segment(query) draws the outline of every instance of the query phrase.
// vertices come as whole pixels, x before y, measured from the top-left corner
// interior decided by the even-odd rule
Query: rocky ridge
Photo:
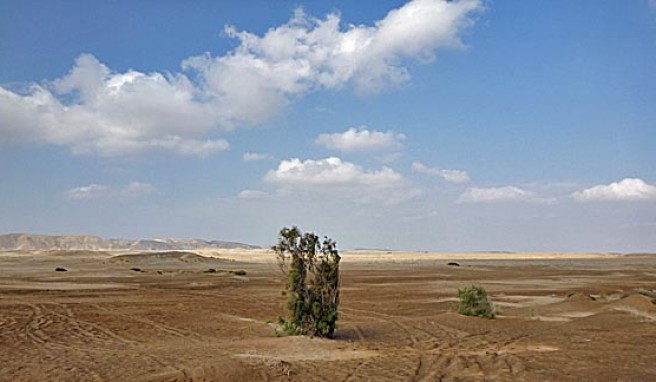
[[[210,241],[199,239],[186,239],[160,238],[133,240],[125,239],[107,239],[96,236],[84,235],[71,235],[59,236],[18,233],[0,235],[0,250],[100,250],[188,250],[211,249],[255,249],[260,247],[241,243],[214,240]]]

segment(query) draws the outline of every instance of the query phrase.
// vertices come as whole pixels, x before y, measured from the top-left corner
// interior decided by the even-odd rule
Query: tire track
[[[108,359],[118,352],[128,359],[139,359],[142,367],[144,360],[152,365],[169,373],[175,374],[182,373],[184,370],[145,351],[141,346],[140,342],[128,339],[99,324],[79,319],[68,304],[48,303],[35,304],[23,302],[18,304],[26,306],[29,310],[18,330],[13,331],[13,336],[14,345],[27,342],[32,345],[30,352],[21,356],[31,359],[50,359],[49,364],[55,365],[45,372],[51,376],[61,375],[65,379],[75,374],[75,380],[105,381],[117,378],[104,376],[95,371],[105,369],[98,364],[112,363]],[[91,306],[97,309],[104,310],[97,305]]]
[[[117,344],[121,345],[134,344],[135,342],[125,338],[100,325],[76,318],[71,309],[65,305],[52,303],[46,303],[44,304],[27,304],[32,310],[32,314],[26,326],[26,334],[34,341],[41,344],[47,343],[64,347],[72,347],[68,344],[74,344],[78,346],[81,344]],[[55,332],[64,339],[58,340],[52,337],[48,332]]]
[[[155,330],[172,336],[200,343],[202,337],[198,333],[186,331],[170,326],[156,322],[146,318],[120,313],[118,309],[112,309],[98,305],[94,305],[97,309],[109,312],[117,316],[152,327]]]
[[[365,360],[359,362],[346,376],[342,381],[342,382],[346,382],[353,381],[358,375],[359,370],[367,366],[370,361],[371,360]]]
[[[103,381],[108,380],[93,369],[95,365],[93,355],[79,346],[69,345],[56,340],[50,333],[60,326],[66,328],[70,321],[66,319],[67,315],[62,315],[49,309],[43,304],[22,303],[30,309],[30,310],[20,331],[15,333],[14,340],[18,343],[26,341],[33,346],[32,352],[36,351],[39,359],[47,359],[54,360],[55,366],[48,370],[49,375],[75,375],[77,380]],[[71,349],[75,349],[75,357],[69,358],[65,352]],[[90,367],[83,364],[92,365]]]
[[[60,319],[62,324],[64,324],[70,334],[84,342],[95,342],[103,344],[111,344],[115,343],[122,344],[136,344],[137,342],[127,339],[100,325],[77,318],[71,309],[68,305],[51,303],[42,305],[47,312]],[[62,309],[63,313],[57,311],[54,307]]]
[[[410,319],[403,317],[373,311],[350,308],[342,308],[346,313],[356,317],[362,316],[391,324],[403,332],[410,341],[409,347],[401,350],[388,349],[387,354],[394,356],[399,359],[410,356],[414,361],[409,361],[408,368],[412,369],[412,374],[409,379],[413,381],[420,382],[439,380],[478,379],[490,376],[504,380],[523,380],[525,368],[520,358],[504,350],[529,337],[525,335],[514,336],[506,339],[495,338],[499,333],[486,332],[473,334],[431,321],[430,329],[435,328],[439,330],[439,334],[435,334],[429,330],[409,323]],[[359,370],[365,365],[363,361],[352,370],[344,381],[350,381],[355,380]],[[420,338],[428,339],[422,342]]]

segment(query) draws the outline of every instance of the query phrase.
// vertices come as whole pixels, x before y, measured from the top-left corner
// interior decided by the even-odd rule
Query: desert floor
[[[283,312],[282,277],[271,254],[264,251],[237,251],[190,253],[146,253],[135,256],[103,252],[60,251],[56,252],[0,252],[0,381],[286,381],[656,381],[656,306],[646,294],[656,288],[656,255],[628,256],[584,254],[447,254],[356,252],[344,254],[339,326],[335,340],[275,336],[272,321]],[[473,283],[485,286],[500,315],[494,320],[461,316],[453,312],[457,290]],[[246,270],[246,276],[234,275],[236,270]],[[459,262],[460,266],[447,266],[449,261]]]

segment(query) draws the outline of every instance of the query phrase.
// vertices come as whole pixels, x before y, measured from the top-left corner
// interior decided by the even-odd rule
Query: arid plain
[[[650,295],[656,287],[656,255],[524,253],[416,253],[360,251],[343,253],[340,314],[336,339],[274,336],[273,320],[284,311],[283,278],[269,250],[236,250],[156,252],[54,251],[0,251],[0,380],[10,381],[502,381],[656,381],[656,307]],[[499,314],[494,320],[460,316],[454,310],[457,290],[472,284],[485,286]]]

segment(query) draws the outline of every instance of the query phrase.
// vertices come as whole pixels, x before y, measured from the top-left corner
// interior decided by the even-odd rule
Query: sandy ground
[[[656,256],[623,256],[608,254],[407,253],[379,251],[344,253],[342,295],[338,333],[334,340],[299,337],[276,337],[270,320],[283,313],[282,278],[271,253],[263,250],[128,255],[104,252],[0,252],[0,380],[5,381],[458,381],[656,381],[656,305],[639,291],[656,290]],[[457,289],[476,283],[487,288],[500,316],[493,320],[460,316],[453,311]],[[246,270],[246,276],[234,275],[236,270]]]

